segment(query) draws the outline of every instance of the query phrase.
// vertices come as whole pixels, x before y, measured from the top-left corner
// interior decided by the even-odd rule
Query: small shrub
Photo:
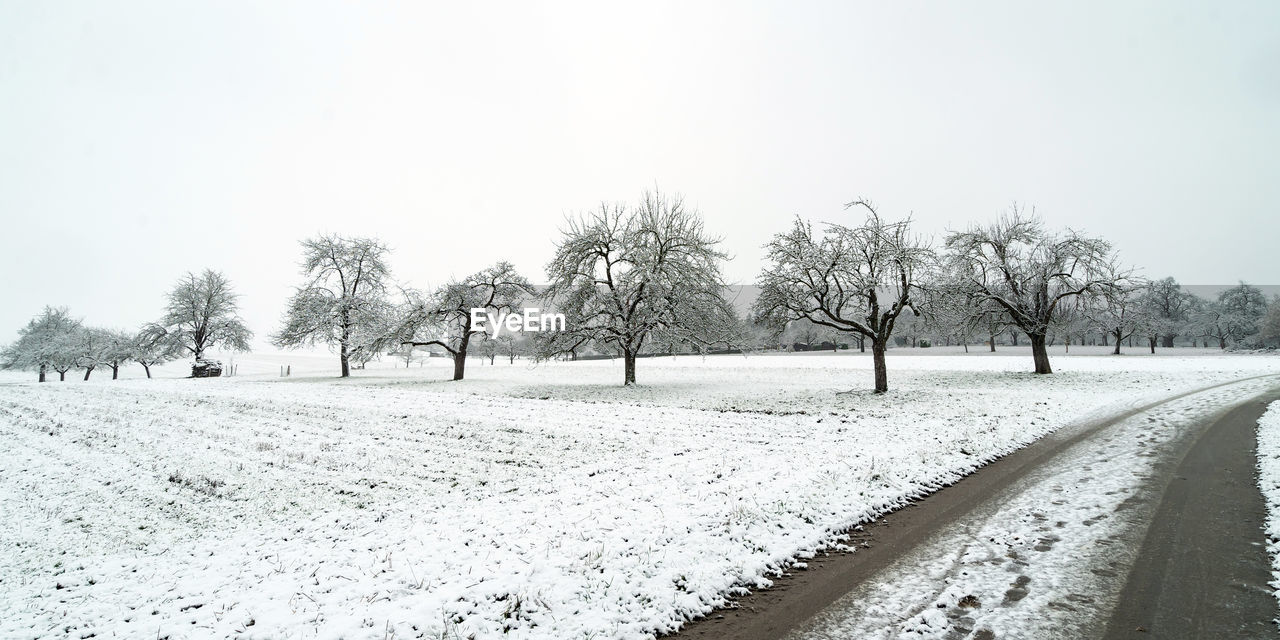
[[[225,497],[229,491],[224,480],[212,479],[202,475],[193,477],[185,476],[179,471],[174,471],[168,478],[169,482],[173,483],[211,497]]]

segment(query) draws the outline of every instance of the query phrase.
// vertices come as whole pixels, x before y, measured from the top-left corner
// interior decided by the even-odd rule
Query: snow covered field
[[[598,361],[544,365],[469,365],[467,381],[448,383],[443,361],[407,369],[373,368],[343,382],[330,377],[334,362],[300,356],[238,356],[240,377],[207,380],[143,379],[37,384],[6,374],[0,395],[0,630],[0,636],[145,637],[427,637],[646,638],[719,605],[743,586],[764,585],[794,559],[839,541],[836,533],[960,477],[986,462],[1069,422],[1188,389],[1280,370],[1280,358],[1178,350],[1174,356],[1056,357],[1053,377],[1030,376],[1027,354],[960,354],[937,349],[930,355],[891,354],[889,395],[869,395],[870,359],[858,354],[645,358],[638,365],[640,388],[621,388],[621,362]],[[278,366],[294,364],[294,377],[277,378]]]
[[[1268,551],[1272,559],[1272,570],[1273,580],[1270,585],[1275,589],[1275,596],[1280,599],[1280,401],[1270,404],[1267,411],[1259,421],[1258,434],[1258,452],[1259,486],[1267,505],[1266,535]]]

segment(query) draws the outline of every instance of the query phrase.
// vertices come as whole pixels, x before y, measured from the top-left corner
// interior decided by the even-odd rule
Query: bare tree
[[[168,340],[199,360],[203,359],[206,350],[218,345],[234,351],[247,351],[253,334],[238,316],[238,298],[225,275],[209,268],[199,275],[188,272],[169,293],[165,316],[158,322],[147,326],[144,330],[148,340]]]
[[[1218,296],[1218,304],[1220,308],[1220,320],[1225,337],[1233,344],[1247,343],[1251,337],[1257,333],[1259,320],[1267,313],[1267,301],[1260,289],[1242,282],[1239,285],[1223,291]]]
[[[411,364],[415,361],[422,362],[423,358],[429,357],[430,353],[425,353],[420,355],[416,352],[416,348],[410,343],[405,345],[393,345],[388,347],[387,353],[395,358],[404,362],[406,368],[410,368]]]
[[[1174,340],[1187,324],[1193,305],[1194,296],[1182,290],[1181,286],[1172,276],[1151,282],[1143,293],[1141,305],[1149,321],[1147,337],[1152,354],[1157,345],[1168,348],[1174,346]]]
[[[1145,330],[1152,325],[1140,296],[1148,284],[1136,279],[1128,279],[1111,267],[1109,278],[1117,285],[1101,288],[1093,297],[1093,304],[1088,306],[1087,316],[1105,333],[1114,338],[1113,355],[1120,355],[1123,341]]]
[[[651,338],[667,343],[685,343],[706,346],[727,345],[735,339],[737,325],[732,307],[726,300],[720,265],[728,256],[716,248],[721,240],[708,234],[697,211],[686,207],[681,196],[668,196],[656,191],[645,193],[636,206],[602,204],[599,209],[568,220],[552,261],[546,267],[551,283],[545,297],[567,317],[567,328],[545,343],[554,353],[575,353],[580,346],[594,343],[617,351],[624,359],[624,385],[636,384],[635,359]]]
[[[80,321],[72,317],[66,307],[45,307],[41,315],[31,320],[19,332],[19,339],[0,352],[0,363],[6,368],[37,371],[39,382],[46,382],[48,370],[53,369],[55,364],[69,360],[72,338],[81,327]],[[61,378],[65,381],[65,374],[73,365],[61,371]]]
[[[1266,313],[1259,321],[1259,341],[1261,345],[1270,348],[1275,348],[1280,347],[1280,296],[1275,296],[1270,303]]]
[[[1046,374],[1053,373],[1047,354],[1047,337],[1065,300],[1115,286],[1105,267],[1111,260],[1111,245],[1103,240],[1084,236],[1072,231],[1061,233],[1049,233],[1038,218],[1026,215],[1016,206],[992,225],[951,233],[946,242],[953,272],[962,274],[963,282],[975,296],[995,303],[1004,311],[1009,322],[1029,337],[1036,373]]]
[[[923,302],[919,305],[926,327],[939,335],[953,339],[962,345],[965,352],[969,352],[969,343],[974,335],[982,335],[990,337],[990,349],[994,351],[994,337],[1004,329],[1000,324],[1000,312],[988,302],[977,299],[965,288],[950,282],[940,282],[935,286],[922,288]]]
[[[484,310],[485,314],[495,317],[516,311],[519,304],[535,290],[528,280],[519,274],[511,263],[502,261],[487,269],[442,287],[429,297],[411,293],[411,300],[407,309],[401,312],[401,318],[396,329],[386,338],[405,346],[439,346],[450,354],[454,361],[453,381],[464,379],[468,348],[473,338],[487,329],[473,323],[472,309]]]
[[[356,355],[363,364],[377,354],[371,346],[372,339],[382,330],[387,317],[387,281],[390,276],[385,260],[388,248],[379,241],[371,238],[347,238],[335,235],[323,235],[302,241],[303,251],[302,273],[308,279],[291,297],[281,330],[272,337],[272,343],[282,349],[313,345],[318,342],[337,347],[339,357],[341,377],[349,377],[351,356]]]
[[[81,358],[81,333],[85,331],[83,327],[78,327],[71,333],[59,336],[55,343],[49,366],[58,373],[60,382],[65,382],[67,373],[79,366]]]
[[[871,203],[861,200],[846,204],[846,209],[856,207],[865,209],[867,216],[863,223],[854,227],[828,223],[821,236],[815,235],[810,224],[797,218],[790,232],[776,235],[768,245],[767,265],[759,278],[761,292],[753,308],[758,318],[776,324],[802,318],[842,332],[860,334],[871,341],[876,393],[888,391],[885,353],[899,315],[908,310],[919,316],[916,297],[919,287],[918,279],[928,267],[932,254],[928,244],[911,234],[909,219],[893,222],[883,220]]]
[[[489,365],[493,365],[500,348],[498,339],[489,336],[487,333],[481,332],[474,338],[470,347],[470,352],[481,360],[482,365],[486,359]]]
[[[83,380],[88,381],[93,370],[109,359],[112,348],[112,339],[106,330],[94,327],[83,327],[77,332],[76,341],[76,366],[85,370]]]
[[[119,371],[123,364],[134,358],[136,350],[136,336],[121,330],[105,330],[102,336],[105,342],[100,353],[101,363],[111,369],[113,381],[118,379]]]
[[[1192,314],[1190,325],[1195,333],[1207,341],[1211,339],[1217,342],[1220,349],[1225,349],[1228,342],[1232,337],[1231,326],[1232,322],[1223,306],[1218,301],[1205,301],[1197,305]]]
[[[182,353],[182,347],[175,341],[164,335],[144,330],[134,336],[130,358],[144,367],[147,378],[152,378],[150,367],[179,358]]]
[[[497,338],[498,349],[501,354],[507,356],[509,364],[514,364],[515,359],[519,356],[526,355],[529,348],[529,338],[522,333],[520,334],[503,334]]]

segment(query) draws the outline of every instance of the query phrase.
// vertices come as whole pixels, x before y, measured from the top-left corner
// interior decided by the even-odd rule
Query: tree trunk
[[[340,358],[341,372],[340,377],[345,378],[350,376],[350,371],[348,345],[346,341],[342,340],[340,343]]]
[[[887,392],[888,388],[887,375],[887,369],[885,361],[885,353],[887,345],[887,340],[873,339],[872,344],[875,386],[874,390],[877,394]]]
[[[38,381],[42,383],[46,381],[46,365],[42,364],[39,369],[39,376]]]
[[[860,337],[858,343],[859,341],[859,349],[861,353],[866,353],[865,341],[865,337]]]
[[[90,368],[86,368],[85,374],[83,379],[84,381],[88,381],[90,379],[90,375],[93,370],[93,367],[88,367]]]
[[[967,341],[966,339],[963,344],[964,346],[964,352],[967,353],[969,352]]]
[[[1174,345],[1174,335],[1170,334],[1161,337],[1161,342],[1160,346],[1167,348],[1172,348]]]
[[[1031,342],[1032,351],[1036,374],[1050,374],[1052,371],[1047,353],[1046,342],[1046,336],[1043,334],[1030,334],[1029,332],[1028,336]]]
[[[466,354],[464,350],[453,354],[454,365],[453,380],[458,381],[464,379],[466,359]]]
[[[1149,340],[1149,345],[1151,354],[1156,354],[1157,338],[1155,337],[1150,337]]]
[[[1121,330],[1117,329],[1114,334],[1116,338],[1113,353],[1113,355],[1121,355],[1121,346],[1123,341],[1122,332]]]
[[[65,371],[61,371],[59,372],[60,378],[60,382],[65,382],[65,376],[66,372]]]
[[[1219,342],[1220,348],[1221,350],[1225,350],[1226,343],[1225,338],[1219,338]]]
[[[111,364],[112,374],[112,380],[117,380],[118,376],[119,364]]]
[[[1016,331],[1010,331],[1011,346],[1018,346],[1018,336]]]
[[[636,355],[630,348],[623,348],[624,366],[624,386],[627,386],[636,384],[635,366],[636,360]]]
[[[144,368],[146,375],[147,379],[151,379],[151,372],[148,364],[146,363],[141,363]]]
[[[991,334],[991,340],[987,344],[991,345],[991,353],[996,353],[996,334]]]

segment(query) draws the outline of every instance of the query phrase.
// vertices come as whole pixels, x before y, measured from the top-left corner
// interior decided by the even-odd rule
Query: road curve
[[[821,631],[822,626],[839,629],[834,623],[814,623],[819,619],[857,618],[857,610],[842,614],[839,609],[855,607],[846,601],[879,577],[898,571],[893,579],[901,579],[902,564],[919,563],[928,555],[927,542],[936,545],[941,531],[956,540],[972,534],[1026,484],[1033,484],[1052,467],[1087,467],[1092,453],[1084,447],[1132,439],[1131,434],[1115,433],[1116,425],[1140,423],[1131,419],[1144,413],[1159,414],[1161,408],[1200,394],[1229,387],[1252,398],[1263,392],[1275,397],[1280,380],[1275,376],[1258,376],[1189,391],[1096,420],[1071,425],[997,461],[953,485],[869,525],[852,536],[858,552],[823,555],[810,562],[810,570],[799,571],[778,581],[775,587],[744,596],[735,608],[724,609],[689,625],[676,636],[683,638],[732,638],[736,640],[837,637],[850,631]],[[1163,598],[1169,612],[1180,610],[1173,595],[1158,595],[1168,589],[1153,586],[1162,579],[1153,572],[1166,564],[1155,540],[1184,540],[1198,531],[1192,524],[1199,506],[1224,505],[1224,500],[1207,495],[1178,503],[1177,490],[1166,490],[1178,471],[1213,475],[1222,451],[1242,449],[1231,464],[1248,466],[1248,473],[1219,486],[1243,495],[1252,487],[1252,430],[1247,431],[1248,447],[1241,443],[1241,426],[1248,422],[1248,411],[1226,413],[1219,406],[1211,415],[1201,408],[1202,418],[1190,427],[1178,430],[1180,435],[1137,455],[1152,457],[1151,471],[1141,477],[1142,487],[1116,508],[1117,519],[1138,533],[1098,540],[1096,544],[1122,543],[1124,557],[1108,565],[1121,573],[1101,589],[1120,592],[1119,603],[1103,598],[1097,602],[1079,593],[1080,601],[1047,603],[1071,611],[1058,621],[1090,619],[1090,623],[1075,628],[1084,637],[1098,637],[1104,628],[1119,634],[1111,637],[1154,637],[1136,629],[1158,624],[1159,616],[1150,620],[1124,617],[1122,613],[1139,604],[1134,598]],[[935,637],[983,639],[999,636],[973,623],[973,617],[954,605],[948,612],[950,626]],[[1174,513],[1187,524],[1172,527],[1170,535],[1147,542],[1142,537],[1155,512],[1162,523]],[[935,583],[951,583],[951,573],[969,575],[958,559],[950,559],[955,566],[934,567]],[[930,607],[945,607],[944,597],[934,605],[916,605],[913,611],[900,612],[895,619],[898,623],[907,616],[937,616]],[[1261,539],[1256,525],[1249,536],[1246,517],[1230,535],[1241,540]],[[1221,425],[1232,426],[1235,439],[1218,443]],[[1241,564],[1264,572],[1267,563],[1255,557]],[[1208,448],[1207,463],[1194,463],[1202,446]],[[1268,606],[1261,620],[1270,620],[1274,603],[1260,598]],[[1020,585],[1012,582],[1008,593],[1025,592]],[[1176,574],[1168,586],[1186,578],[1186,574]],[[1133,566],[1133,581],[1126,581],[1128,567]],[[1183,547],[1177,542],[1165,545],[1166,550]],[[1119,515],[1122,507],[1140,506]],[[1106,568],[1096,568],[1094,573],[1106,575]],[[1261,508],[1260,499],[1248,509]],[[1014,564],[1027,565],[1015,555]],[[1024,607],[1037,606],[1031,598]],[[1254,554],[1261,553],[1261,547],[1252,547]],[[1108,621],[1109,610],[1118,612]],[[1248,477],[1247,488],[1239,478]],[[1152,526],[1151,536],[1161,529]],[[1227,403],[1234,406],[1242,397]],[[1017,582],[1030,580],[1020,575]]]
[[[1108,640],[1140,638],[1273,638],[1280,635],[1272,621],[1277,604],[1268,586],[1270,562],[1261,541],[1266,506],[1255,482],[1257,421],[1277,395],[1270,394],[1239,405],[1212,423],[1191,447],[1169,481],[1105,634]]]

